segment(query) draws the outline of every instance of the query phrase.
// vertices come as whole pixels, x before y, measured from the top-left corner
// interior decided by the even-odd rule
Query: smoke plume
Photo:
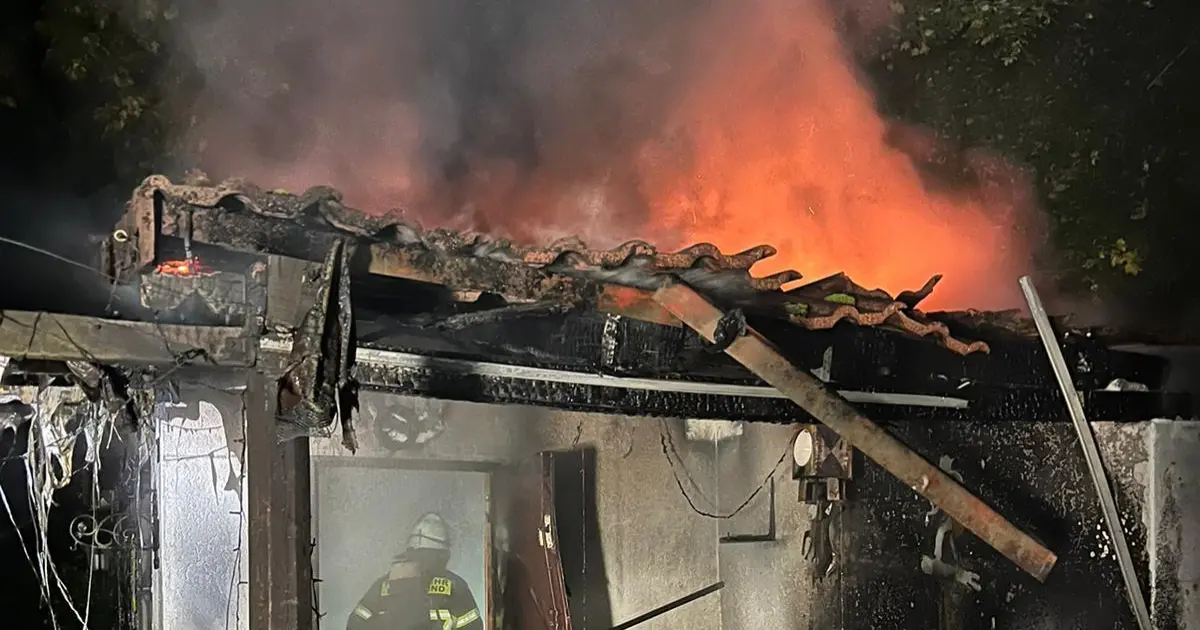
[[[189,0],[176,20],[178,47],[202,71],[205,89],[182,119],[192,121],[186,139],[203,149],[199,163],[210,175],[243,177],[261,185],[299,191],[318,183],[339,187],[352,205],[376,212],[396,211],[425,225],[476,230],[536,244],[575,234],[597,248],[640,237],[670,248],[707,240],[728,251],[769,243],[781,253],[755,270],[757,275],[794,267],[809,279],[844,270],[861,284],[894,292],[918,287],[935,272],[946,275],[929,306],[991,308],[1014,305],[1016,280],[1029,258],[1018,228],[1032,218],[1030,191],[1019,171],[982,152],[951,151],[922,131],[884,121],[856,68],[848,42],[891,21],[889,4],[871,0],[833,6],[822,0],[498,0],[490,3],[460,0]]]

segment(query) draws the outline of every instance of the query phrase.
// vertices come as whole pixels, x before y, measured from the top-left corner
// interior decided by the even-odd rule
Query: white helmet
[[[449,531],[446,523],[440,515],[430,512],[420,517],[415,524],[407,540],[407,549],[423,549],[450,550],[450,540]]]

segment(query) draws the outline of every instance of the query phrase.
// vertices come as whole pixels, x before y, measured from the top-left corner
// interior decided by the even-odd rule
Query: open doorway
[[[315,459],[313,489],[315,550],[319,627],[325,630],[344,630],[356,615],[363,620],[382,613],[415,615],[413,622],[428,621],[432,613],[450,617],[453,626],[492,630],[490,597],[491,561],[491,473],[486,467],[439,462],[331,457]],[[399,596],[389,591],[411,572],[429,575],[422,553],[445,550],[444,566],[420,583],[422,606],[403,606],[405,612],[387,610],[382,601],[399,602]],[[451,603],[434,609],[424,604],[430,594]]]

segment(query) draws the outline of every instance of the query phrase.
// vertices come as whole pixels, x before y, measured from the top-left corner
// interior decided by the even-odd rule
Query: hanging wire
[[[720,514],[704,510],[698,507],[686,489],[680,476],[679,469],[684,469],[684,475],[691,479],[690,475],[682,464],[682,459],[679,454],[669,430],[664,423],[660,428],[660,440],[663,453],[670,465],[674,479],[680,492],[693,512],[703,517],[722,520],[732,519],[745,509],[768,485],[792,452],[791,439],[776,463],[764,477],[762,481],[734,510],[726,514]]]

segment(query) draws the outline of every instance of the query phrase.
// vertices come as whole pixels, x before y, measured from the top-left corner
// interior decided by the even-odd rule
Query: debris
[[[818,504],[809,528],[803,535],[801,543],[802,556],[814,562],[815,568],[815,577],[820,580],[833,574],[837,567],[837,559],[835,530],[840,523],[843,505],[839,502],[823,501]]]
[[[342,423],[343,443],[350,452],[357,451],[357,441],[352,422],[352,413],[358,407],[356,386],[351,377],[351,368],[355,353],[354,323],[350,295],[350,264],[354,248],[339,240],[328,254],[320,276],[315,305],[305,314],[293,341],[288,369],[280,380],[277,418],[283,425],[280,438],[287,440],[303,434],[321,434],[329,429],[335,418]]]
[[[1123,391],[1146,392],[1150,391],[1148,386],[1144,384],[1134,382],[1121,378],[1116,378],[1105,387],[1104,391]]]
[[[381,446],[390,451],[397,451],[422,447],[440,435],[445,429],[443,402],[433,399],[416,401],[416,405],[396,404],[385,404],[385,400],[377,397],[366,399],[364,413],[369,418],[376,438]]]
[[[942,514],[942,518],[938,520],[935,535],[933,557],[922,555],[920,563],[921,570],[927,574],[943,579],[948,579],[967,587],[977,592],[982,590],[979,581],[979,574],[955,565],[945,559],[945,545],[949,545],[953,563],[958,563],[958,553],[953,539],[963,530],[950,517],[945,515],[937,505],[931,503],[931,509],[925,516],[926,525],[930,525],[935,516]],[[943,454],[939,460],[939,468],[960,483],[964,482],[961,473],[953,469],[953,458]]]
[[[941,579],[950,579],[977,592],[983,590],[979,581],[980,576],[976,573],[950,565],[936,558],[931,558],[927,556],[921,556],[921,569],[925,573]],[[943,534],[944,530],[939,527],[938,534],[940,538]]]
[[[689,419],[685,421],[687,439],[696,442],[710,442],[714,443],[739,437],[743,434],[744,429],[743,422],[715,420]]]
[[[22,543],[32,568],[38,577],[43,599],[48,602],[60,597],[83,629],[88,628],[89,602],[79,607],[69,592],[51,556],[49,538],[49,522],[55,494],[69,485],[78,467],[74,454],[78,440],[82,437],[85,443],[84,463],[98,468],[100,449],[112,435],[117,414],[102,404],[86,400],[80,389],[72,387],[46,387],[38,390],[33,397],[10,391],[3,396],[6,405],[26,405],[31,412],[28,416],[30,426],[27,449],[23,457],[30,511],[33,516],[34,539],[31,546],[15,521],[9,498],[0,489],[0,500]],[[59,628],[59,620],[51,605],[51,622]],[[92,474],[93,483],[97,483],[97,475]]]

